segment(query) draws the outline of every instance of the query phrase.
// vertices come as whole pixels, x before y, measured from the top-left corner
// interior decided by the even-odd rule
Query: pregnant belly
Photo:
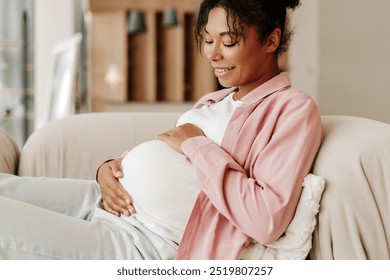
[[[177,152],[171,148],[165,143],[158,140],[153,140],[141,144],[130,151],[124,158],[122,162],[122,167],[124,176],[120,181],[123,186],[132,197],[134,206],[137,212],[135,216],[144,223],[153,227],[156,226],[166,231],[177,232],[182,234],[198,194],[199,190],[195,180],[194,171],[191,163],[187,160],[185,156]]]

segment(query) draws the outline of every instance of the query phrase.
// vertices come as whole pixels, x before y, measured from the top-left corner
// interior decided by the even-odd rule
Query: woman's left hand
[[[160,134],[155,138],[166,143],[172,148],[178,152],[183,154],[181,147],[182,142],[189,138],[199,136],[204,136],[204,134],[202,130],[193,124],[187,123],[180,126],[178,126],[164,133]]]

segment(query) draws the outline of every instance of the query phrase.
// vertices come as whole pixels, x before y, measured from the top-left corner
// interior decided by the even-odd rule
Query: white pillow
[[[316,215],[319,211],[320,201],[325,186],[325,182],[322,177],[312,174],[308,174],[304,179],[302,193],[295,214],[284,235],[274,242],[268,245],[264,245],[254,242],[242,251],[239,258],[245,260],[253,259],[276,260],[286,260],[290,259],[301,260],[306,258],[312,246],[312,234],[316,225]]]

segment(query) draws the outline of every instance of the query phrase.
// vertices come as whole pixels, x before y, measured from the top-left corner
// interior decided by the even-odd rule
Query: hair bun
[[[300,5],[300,1],[298,0],[280,0],[280,3],[286,8],[294,9],[295,8]]]

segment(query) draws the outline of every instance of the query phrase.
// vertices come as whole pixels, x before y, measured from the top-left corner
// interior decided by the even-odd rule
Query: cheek
[[[243,85],[243,84],[252,83],[257,80],[258,80],[261,75],[263,67],[263,61],[253,57],[249,57],[244,60],[241,61],[240,64],[237,64],[237,71],[235,79],[236,79],[236,83]]]
[[[244,75],[248,74],[252,72],[254,68],[256,68],[259,64],[255,57],[249,54],[243,54],[243,55],[235,57],[235,63],[241,74]]]
[[[203,49],[203,53],[206,58],[209,59],[209,55],[210,51],[209,52],[210,47],[206,44],[204,44]]]
[[[203,43],[203,53],[206,57],[207,56],[208,50],[207,44]]]

